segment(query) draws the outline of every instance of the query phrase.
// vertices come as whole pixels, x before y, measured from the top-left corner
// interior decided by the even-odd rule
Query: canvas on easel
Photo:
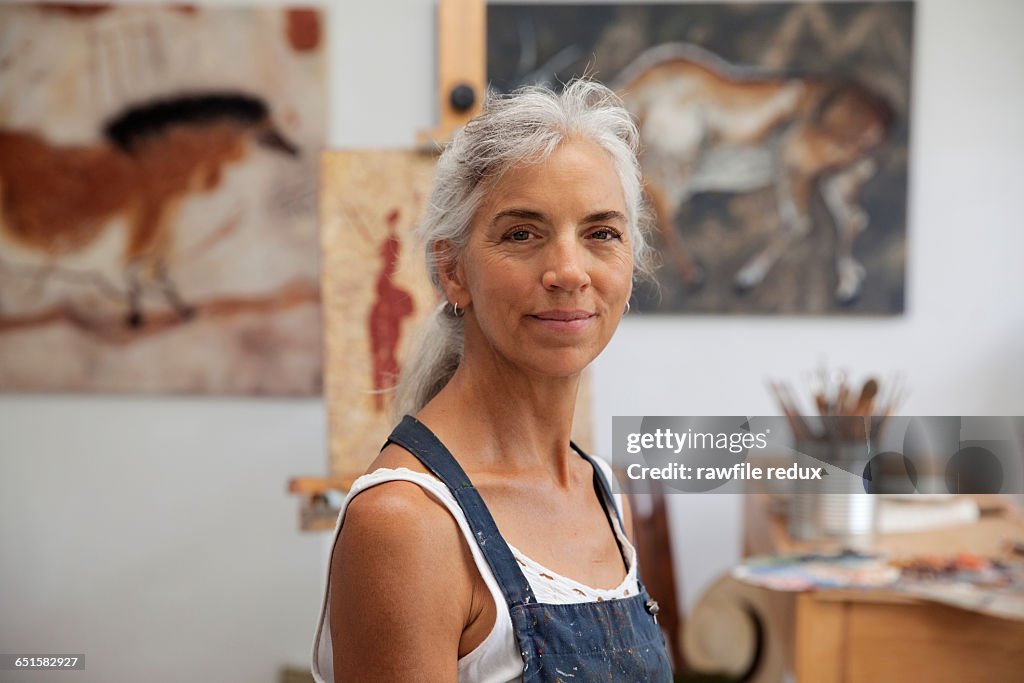
[[[431,186],[435,157],[413,151],[331,151],[322,155],[321,230],[323,310],[325,329],[325,392],[329,414],[331,474],[338,477],[357,475],[372,461],[393,426],[391,396],[403,362],[413,343],[413,333],[439,300],[427,278],[424,255],[414,248],[412,231],[418,223]]]

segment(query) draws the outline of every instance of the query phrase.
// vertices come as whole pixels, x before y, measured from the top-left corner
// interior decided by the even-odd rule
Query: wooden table
[[[854,591],[815,591],[794,595],[795,627],[791,642],[789,657],[798,683],[882,683],[927,682],[1018,683],[1024,680],[1024,622],[1008,620],[891,593]],[[949,554],[964,551],[990,556],[1005,554],[1005,540],[1024,541],[1024,516],[1004,498],[986,497],[978,499],[984,513],[977,523],[937,531],[879,536],[872,547],[898,556],[925,553]],[[788,535],[784,513],[769,494],[745,495],[744,553],[750,555],[794,553],[837,548],[835,543],[798,542]]]

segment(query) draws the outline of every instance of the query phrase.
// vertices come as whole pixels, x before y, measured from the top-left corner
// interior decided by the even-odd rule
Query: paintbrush
[[[804,440],[813,436],[806,424],[798,415],[794,409],[789,403],[784,395],[784,391],[780,383],[769,381],[769,385],[785,415],[790,425],[793,435],[796,440]]]
[[[827,400],[822,392],[818,392],[814,394],[816,405],[821,416],[828,416],[830,413],[830,409]]]
[[[839,415],[847,415],[848,413],[846,402],[848,396],[849,390],[847,385],[845,372],[841,370],[836,400],[836,413]]]
[[[877,380],[873,378],[869,378],[864,384],[862,390],[853,410],[853,414],[863,416],[871,415],[874,405],[874,400],[878,392],[879,384]]]
[[[800,432],[804,439],[819,439],[822,437],[814,431],[807,423],[800,411],[799,404],[788,383],[783,382],[779,384],[789,401],[794,420],[797,424]]]

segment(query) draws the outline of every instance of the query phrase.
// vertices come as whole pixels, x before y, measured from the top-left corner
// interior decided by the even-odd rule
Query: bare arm
[[[332,554],[330,622],[334,659],[335,683],[387,681],[437,681],[454,683],[457,679],[458,647],[469,609],[472,587],[464,562],[461,533],[453,517],[417,485],[407,482],[386,482],[359,493],[348,506],[339,538]]]

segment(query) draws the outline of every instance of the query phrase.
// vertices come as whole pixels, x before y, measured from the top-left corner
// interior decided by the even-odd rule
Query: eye
[[[519,229],[515,229],[506,234],[505,238],[512,241],[523,242],[530,240],[530,231],[526,229],[520,228]]]
[[[603,227],[597,229],[591,233],[591,237],[599,241],[609,241],[617,239],[621,239],[622,234],[618,231],[607,227]]]

